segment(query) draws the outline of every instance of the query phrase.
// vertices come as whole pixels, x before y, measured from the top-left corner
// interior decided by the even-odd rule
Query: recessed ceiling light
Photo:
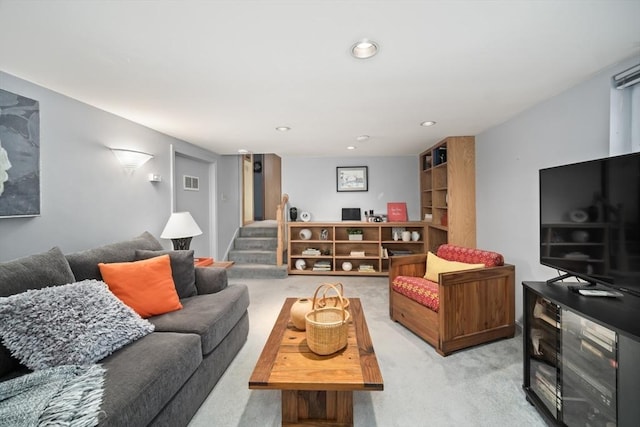
[[[249,153],[249,151],[245,149],[238,149],[238,153],[241,154],[245,154]]]
[[[292,128],[285,126],[278,126],[280,127],[276,127],[275,129],[280,132],[286,132],[290,130]]]
[[[369,139],[371,137],[368,135],[360,135],[356,137],[356,140],[359,141],[365,141]]]
[[[348,146],[347,149],[350,150],[354,150],[357,148],[354,146]]]
[[[371,40],[366,39],[362,39],[354,44],[351,48],[351,53],[355,58],[360,59],[367,59],[372,57],[378,53],[379,47],[377,43]]]
[[[428,127],[435,125],[437,123],[434,121],[425,121],[419,124],[421,125],[419,126]]]

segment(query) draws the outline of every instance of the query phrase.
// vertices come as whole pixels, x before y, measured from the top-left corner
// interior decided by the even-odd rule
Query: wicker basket
[[[318,298],[312,307],[315,308],[336,307],[339,308],[342,306],[346,310],[348,310],[350,303],[348,298],[344,296],[343,287],[342,283],[337,283],[333,284],[325,283],[319,286],[324,289],[322,297]],[[327,292],[331,290],[333,285],[334,288],[338,288],[338,296],[327,296]],[[340,296],[342,299],[342,304],[341,306]]]
[[[332,284],[322,284],[316,289],[313,299],[313,306],[315,309],[305,315],[307,344],[311,351],[319,355],[328,355],[336,352],[347,346],[348,324],[350,317],[349,312],[344,309],[344,300],[340,291]],[[317,298],[319,290],[329,287],[325,291],[325,298],[327,290],[332,289],[336,292],[340,303],[340,307],[330,307],[316,308]]]

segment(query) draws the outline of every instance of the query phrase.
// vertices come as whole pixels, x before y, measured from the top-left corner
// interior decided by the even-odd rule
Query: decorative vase
[[[305,270],[306,268],[306,263],[304,259],[297,259],[295,263],[295,268],[298,270]]]
[[[345,271],[351,271],[353,267],[351,262],[346,261],[342,263],[342,270]]]
[[[312,233],[310,229],[302,229],[301,231],[300,229],[299,235],[302,240],[310,240],[312,236]]]
[[[290,220],[295,222],[297,219],[297,208],[295,207],[291,207],[289,210],[289,212]]]
[[[402,241],[403,241],[407,242],[411,240],[411,232],[409,231],[403,231],[402,234]]]
[[[420,233],[416,231],[413,231],[411,234],[411,239],[414,241],[418,241],[420,238]]]
[[[304,331],[306,327],[306,323],[305,318],[306,314],[313,310],[313,303],[311,299],[307,298],[300,298],[292,305],[290,313],[291,320],[294,326],[298,329]]]

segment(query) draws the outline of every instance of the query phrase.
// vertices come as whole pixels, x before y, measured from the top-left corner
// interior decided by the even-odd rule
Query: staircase
[[[227,272],[229,278],[254,278],[263,279],[267,278],[280,279],[288,277],[287,265],[277,266],[276,261],[277,235],[277,227],[248,226],[250,227],[240,227],[239,233],[234,242],[234,247],[229,253],[228,259],[235,262],[232,268],[228,269]]]

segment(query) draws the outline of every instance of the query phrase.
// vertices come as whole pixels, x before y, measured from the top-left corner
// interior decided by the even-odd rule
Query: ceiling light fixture
[[[352,56],[358,59],[367,59],[372,57],[376,55],[379,51],[379,47],[377,43],[371,40],[367,39],[362,39],[354,44],[351,48],[351,52]]]
[[[368,135],[360,135],[356,137],[356,140],[361,142],[364,141],[368,140],[371,137]]]
[[[238,153],[241,154],[248,154],[249,152],[248,150],[244,149],[238,149]]]
[[[437,123],[434,121],[425,121],[421,123],[420,122],[420,126],[425,127],[429,127],[434,125]]]
[[[347,149],[350,150],[354,150],[357,148],[354,146],[348,146]]]
[[[275,129],[280,132],[286,132],[290,130],[291,128],[287,126],[278,126],[280,127],[276,127]]]

